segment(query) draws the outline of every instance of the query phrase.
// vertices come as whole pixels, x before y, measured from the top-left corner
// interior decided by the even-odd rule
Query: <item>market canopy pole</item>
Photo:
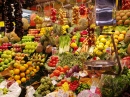
[[[100,26],[101,32],[100,34],[104,34],[102,33],[103,27],[104,26],[112,26],[110,25],[114,26],[116,23],[115,14],[117,7],[120,8],[121,6],[120,4],[118,7],[118,1],[116,0],[96,0],[95,3],[95,12],[96,16],[95,14],[96,18],[95,16],[96,20],[96,25]],[[120,74],[122,69],[120,61],[117,50],[113,36],[112,34],[111,36],[112,41],[114,48],[114,50],[118,65],[119,68],[118,72],[118,76]],[[119,0],[119,5],[121,2],[121,0]]]

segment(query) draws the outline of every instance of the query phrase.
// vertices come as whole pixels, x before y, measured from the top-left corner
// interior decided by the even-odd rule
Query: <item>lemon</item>
[[[100,42],[105,43],[106,43],[106,39],[104,38],[102,38],[101,37]]]
[[[103,52],[102,53],[99,49],[96,53],[96,55],[100,56],[104,53]]]
[[[122,31],[121,34],[126,34],[127,32],[126,31]]]
[[[76,48],[77,46],[77,44],[73,42],[73,44],[72,42],[70,46],[73,48]]]
[[[118,39],[119,36],[118,35],[114,35],[114,38],[117,39]]]
[[[100,43],[98,44],[104,46],[104,43]]]
[[[76,39],[77,37],[75,34],[72,38],[72,39]]]
[[[103,50],[105,48],[101,45],[97,45],[99,46],[97,47],[99,50]]]
[[[118,35],[117,36],[121,33],[119,31],[115,31],[114,35]]]
[[[107,40],[106,45],[110,45],[111,43],[112,42],[108,41]]]

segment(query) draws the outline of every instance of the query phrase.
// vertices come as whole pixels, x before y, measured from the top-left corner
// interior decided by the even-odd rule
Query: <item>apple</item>
[[[8,58],[7,60],[6,58],[4,61],[4,64],[8,64],[9,62]]]
[[[0,72],[3,71],[3,67],[0,67]]]

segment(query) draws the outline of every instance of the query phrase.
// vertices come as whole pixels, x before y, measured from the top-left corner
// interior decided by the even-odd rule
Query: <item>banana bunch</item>
[[[48,31],[52,31],[53,29],[53,27],[43,27],[42,29],[41,27],[40,34],[41,35],[47,34],[46,33],[47,29]]]
[[[72,17],[72,21],[74,24],[78,24],[79,18],[79,7],[78,6],[74,6],[72,9],[73,11],[72,15],[73,19]]]
[[[61,25],[66,25],[68,22],[67,17],[66,19],[67,15],[67,12],[63,9],[60,8],[59,11],[59,20]]]
[[[69,25],[63,25],[62,28],[62,32],[61,30],[62,34],[66,34],[67,32],[68,27],[69,29]]]
[[[42,24],[43,22],[43,18],[38,16],[38,15],[34,18],[34,22],[37,24]]]

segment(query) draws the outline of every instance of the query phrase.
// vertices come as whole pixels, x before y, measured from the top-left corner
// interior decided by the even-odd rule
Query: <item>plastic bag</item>
[[[27,92],[25,96],[26,97],[34,97],[33,94],[35,93],[35,89],[31,86],[27,86],[26,88],[26,92]]]
[[[19,97],[20,93],[21,93],[21,89],[16,81],[15,83],[14,83],[11,85],[10,86],[8,89],[8,90],[7,94],[3,94],[1,91],[0,96],[1,97]],[[6,88],[7,88],[8,82],[6,81],[2,81],[4,82],[0,83],[0,87],[1,89]]]

